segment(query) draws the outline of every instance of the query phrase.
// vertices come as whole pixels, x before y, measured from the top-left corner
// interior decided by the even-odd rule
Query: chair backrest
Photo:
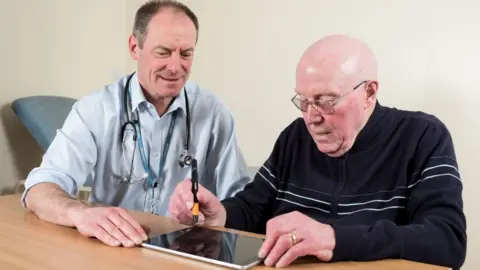
[[[56,134],[57,129],[61,128],[73,105],[77,100],[72,98],[56,96],[31,96],[29,97],[20,98],[12,102],[12,109],[22,123],[44,151],[46,151],[54,138]]]

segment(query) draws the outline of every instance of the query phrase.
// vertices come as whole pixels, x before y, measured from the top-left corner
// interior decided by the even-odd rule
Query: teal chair
[[[73,105],[77,100],[72,98],[57,96],[40,95],[42,96],[30,96],[17,99],[12,102],[12,109],[21,122],[44,151],[46,151],[56,135],[56,131],[62,127],[65,120],[71,110]],[[84,186],[88,189],[92,184],[92,180],[90,176]]]

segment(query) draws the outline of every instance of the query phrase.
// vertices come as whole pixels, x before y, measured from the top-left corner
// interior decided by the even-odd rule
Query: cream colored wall
[[[127,37],[126,32],[126,0],[92,0],[76,1],[54,0],[1,0],[0,5],[0,94],[0,167],[1,171],[0,184],[0,194],[7,193],[12,189],[16,181],[25,177],[32,167],[39,163],[42,152],[14,115],[10,106],[12,101],[16,98],[33,95],[59,95],[77,98],[98,89],[126,70]]]
[[[467,215],[469,240],[467,262],[463,269],[477,269],[480,264],[480,225],[480,217],[474,213],[479,204],[475,201],[480,191],[480,182],[478,176],[480,141],[480,127],[476,116],[480,94],[480,79],[478,68],[480,61],[480,36],[478,31],[480,2],[473,0],[454,1],[444,0],[406,0],[400,1],[366,0],[327,1],[313,0],[292,1],[288,0],[203,0],[184,0],[198,15],[200,22],[200,38],[196,54],[192,79],[217,93],[227,104],[233,112],[237,121],[239,140],[248,163],[253,166],[261,164],[269,153],[280,131],[299,115],[289,100],[293,95],[295,64],[301,53],[310,43],[324,35],[335,33],[343,33],[356,36],[368,42],[377,55],[380,68],[380,102],[385,105],[414,110],[422,110],[437,115],[447,124],[453,136],[463,178],[465,210]],[[136,4],[144,2],[137,0]]]

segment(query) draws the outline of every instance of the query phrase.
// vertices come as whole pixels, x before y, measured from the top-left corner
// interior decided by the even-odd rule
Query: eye
[[[181,56],[186,59],[190,58],[192,54],[189,52],[184,52],[186,53],[182,53]]]
[[[166,57],[170,56],[171,53],[169,52],[163,51],[159,51],[161,52],[158,52],[155,54],[161,57]]]

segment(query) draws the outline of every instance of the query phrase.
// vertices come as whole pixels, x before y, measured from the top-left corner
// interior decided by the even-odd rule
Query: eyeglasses
[[[295,106],[299,109],[304,112],[306,112],[308,108],[308,105],[311,104],[314,109],[319,113],[329,115],[327,114],[332,114],[335,112],[334,107],[336,105],[346,97],[358,88],[363,84],[367,82],[367,80],[361,82],[353,88],[353,90],[343,95],[336,100],[319,100],[321,99],[311,101],[304,99],[298,97],[298,94],[294,96],[291,100]]]

